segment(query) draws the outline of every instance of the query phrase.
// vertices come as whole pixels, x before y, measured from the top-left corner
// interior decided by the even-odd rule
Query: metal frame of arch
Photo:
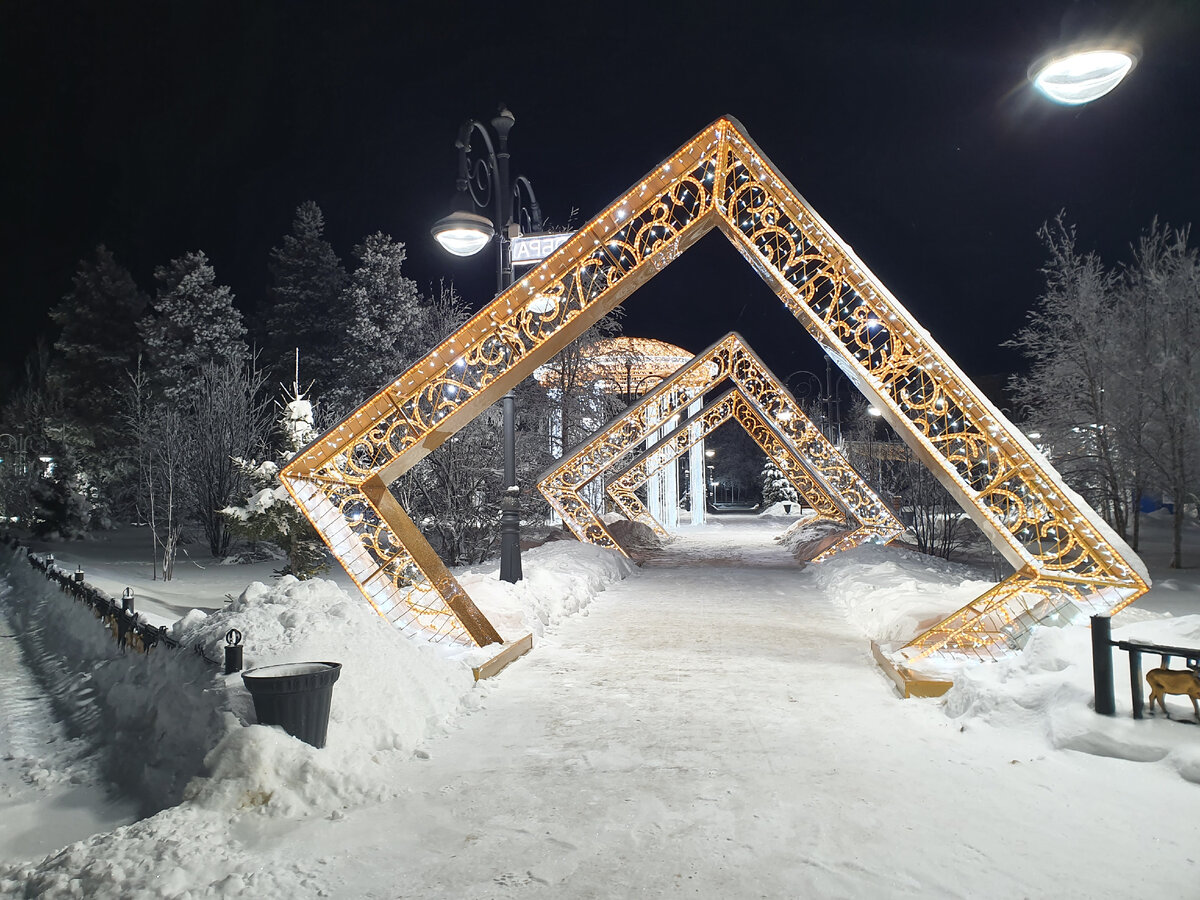
[[[739,423],[765,454],[775,462],[783,475],[803,496],[805,484],[811,475],[800,452],[792,442],[738,386],[707,405],[692,421],[696,430],[681,428],[650,447],[628,467],[616,475],[606,488],[608,494],[630,517],[659,527],[635,493],[655,472],[676,459],[718,427],[731,420]],[[904,529],[891,512],[883,507],[890,525],[882,527],[874,523],[867,525],[860,524],[810,561],[816,563],[866,542],[886,543],[901,533]],[[835,517],[815,506],[814,513],[806,521]]]
[[[805,415],[797,402],[737,333],[730,333],[687,363],[652,392],[563,458],[539,479],[538,488],[579,539],[621,550],[583,494],[587,485],[609,472],[621,472],[649,453],[641,451],[643,444],[668,426],[702,395],[730,381],[743,398],[757,409],[787,447],[787,457],[797,460],[784,474],[819,517],[844,519],[853,530],[839,546],[841,550],[865,541],[887,542],[903,530],[899,521],[848,462]],[[665,536],[665,532],[631,491],[612,496],[631,518],[638,518]],[[660,441],[691,442],[682,418],[675,432]]]
[[[1097,614],[1115,613],[1149,589],[1149,578],[1135,554],[1062,480],[1040,453],[983,395],[832,229],[814,212],[735,120],[725,116],[705,128],[577,231],[558,250],[493,300],[445,341],[299,454],[281,472],[281,480],[377,612],[410,634],[480,646],[502,641],[387,488],[391,483],[714,228],[719,228],[861,392],[871,400],[1017,571],[1014,575],[892,654],[907,662],[936,654],[988,658],[1022,647],[1032,627],[1074,607]]]

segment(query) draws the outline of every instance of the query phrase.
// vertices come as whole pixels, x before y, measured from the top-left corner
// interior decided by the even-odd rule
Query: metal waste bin
[[[299,662],[254,668],[242,672],[242,678],[252,697],[259,725],[280,725],[291,735],[317,748],[325,747],[334,684],[340,676],[341,664],[334,662]]]

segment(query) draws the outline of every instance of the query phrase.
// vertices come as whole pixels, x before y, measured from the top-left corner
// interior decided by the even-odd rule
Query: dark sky
[[[39,331],[54,337],[46,312],[68,288],[78,260],[104,241],[149,291],[154,267],[193,248],[205,251],[248,315],[265,301],[267,251],[287,232],[296,204],[314,198],[325,212],[330,239],[345,260],[360,237],[381,229],[409,245],[408,274],[424,285],[449,276],[476,308],[489,298],[495,278],[492,258],[449,259],[432,243],[428,226],[447,211],[455,170],[454,136],[465,117],[490,118],[503,100],[517,116],[511,142],[515,170],[531,178],[546,214],[561,226],[574,208],[585,221],[716,116],[732,113],[813,206],[974,378],[1009,371],[1020,361],[998,345],[1018,328],[1040,291],[1038,225],[1065,207],[1084,245],[1116,262],[1155,214],[1174,225],[1197,221],[1200,197],[1200,4],[1071,2],[675,3],[612,4],[423,2],[71,2],[8,0],[0,6],[3,129],[2,355],[17,365]],[[626,333],[665,339],[697,352],[730,329],[739,329],[779,373],[820,364],[811,340],[721,236],[713,232],[626,303]],[[1115,34],[1141,44],[1141,63],[1118,90],[1086,108],[1056,107],[1033,95],[1025,76],[1031,61],[1057,44],[1092,33]]]

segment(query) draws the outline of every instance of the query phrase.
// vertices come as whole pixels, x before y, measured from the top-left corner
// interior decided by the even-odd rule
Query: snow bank
[[[1074,625],[1036,628],[1025,651],[1010,658],[987,663],[958,663],[949,674],[955,685],[940,701],[947,715],[964,727],[988,727],[1037,731],[1054,748],[1138,762],[1165,762],[1188,781],[1200,783],[1200,742],[1180,739],[1181,725],[1158,714],[1141,721],[1133,720],[1126,653],[1113,649],[1117,713],[1112,718],[1095,714],[1090,629],[1086,617]],[[993,586],[977,569],[910,551],[877,545],[863,545],[809,568],[826,596],[842,605],[850,618],[868,639],[884,644],[906,642]],[[1113,639],[1200,648],[1200,615],[1169,616],[1138,609],[1136,604],[1113,619]],[[1194,720],[1190,703],[1185,697],[1167,698],[1173,718]],[[1158,657],[1143,657],[1143,669],[1158,665]]]
[[[150,654],[122,653],[107,626],[84,604],[75,602],[27,564],[23,551],[5,553],[9,590],[0,599],[29,660],[38,667],[37,676],[53,698],[60,715],[94,745],[104,747],[103,770],[133,796],[146,813],[178,803],[190,778],[202,768],[204,756],[236,722],[229,715],[217,670],[192,653],[161,648]]]
[[[840,604],[866,637],[882,644],[908,641],[993,586],[993,582],[982,580],[981,573],[972,567],[896,547],[868,544],[838,554],[811,567],[814,577],[830,599]],[[790,529],[786,536],[798,542],[807,538],[800,530],[795,536]]]
[[[488,682],[474,683],[470,665],[482,651],[461,651],[412,642],[332,581],[283,578],[271,586],[255,582],[223,611],[207,615],[194,610],[174,625],[175,636],[219,655],[230,627],[244,633],[246,667],[310,660],[341,661],[343,673],[334,688],[327,746],[319,751],[275,728],[254,724],[253,704],[238,675],[225,676],[190,653],[159,648],[150,654],[123,656],[87,607],[76,606],[18,558],[10,573],[15,595],[33,598],[22,614],[32,623],[56,620],[71,624],[50,631],[43,650],[52,658],[78,658],[77,672],[94,671],[98,689],[86,700],[106,724],[116,757],[146,768],[144,789],[165,801],[184,800],[150,818],[69,846],[40,864],[0,869],[0,893],[126,896],[177,896],[200,870],[230,872],[222,891],[255,891],[264,896],[285,895],[304,883],[304,872],[267,873],[225,839],[233,819],[344,815],[346,809],[392,796],[390,768],[423,754],[420,745],[449,727],[459,714],[477,708],[489,689]],[[597,592],[631,572],[632,564],[615,552],[573,542],[556,542],[524,553],[525,579],[514,586],[498,581],[494,569],[468,570],[460,576],[465,587],[504,636],[540,633],[564,617],[584,611]],[[172,872],[186,873],[175,887]]]
[[[1090,629],[1085,625],[1071,625],[1063,628],[1036,628],[1023,654],[993,663],[968,667],[955,675],[955,686],[945,697],[946,714],[966,722],[975,721],[1002,728],[1018,726],[1040,730],[1052,747],[1138,762],[1159,762],[1173,766],[1184,779],[1200,785],[1200,742],[1180,739],[1191,731],[1157,713],[1141,721],[1133,720],[1126,653],[1113,650],[1116,712],[1112,717],[1095,714]],[[1132,609],[1114,619],[1113,638],[1177,646],[1200,647],[1200,615],[1158,617]],[[1167,706],[1173,718],[1195,721],[1190,702],[1184,697],[1167,697]],[[1158,665],[1158,657],[1143,657],[1143,671]],[[1172,667],[1183,667],[1177,659]]]

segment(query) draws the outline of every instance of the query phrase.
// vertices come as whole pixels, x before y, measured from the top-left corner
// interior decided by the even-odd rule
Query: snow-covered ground
[[[156,897],[603,897],[639,895],[860,897],[1196,896],[1200,797],[1200,727],[1156,718],[1132,721],[1122,655],[1116,655],[1118,716],[1092,713],[1089,631],[1083,627],[1040,631],[1020,658],[961,671],[945,699],[900,701],[871,658],[868,640],[902,639],[920,622],[979,593],[988,574],[896,549],[867,547],[803,568],[773,539],[791,520],[743,515],[688,529],[636,571],[617,554],[565,541],[526,553],[525,582],[503,585],[489,566],[460,575],[468,590],[506,637],[534,631],[535,650],[493,680],[473,684],[466,657],[408,643],[335,580],[271,581],[269,567],[186,566],[169,586],[151,582],[122,536],[53,548],[58,561],[113,594],[134,585],[140,609],[167,622],[200,605],[174,625],[177,635],[217,649],[230,626],[245,632],[249,666],[314,658],[342,661],[326,748],[319,751],[253,721],[252,705],[237,676],[224,677],[188,653],[120,654],[92,617],[7,553],[9,589],[0,602],[15,644],[37,630],[45,677],[56,681],[80,738],[69,740],[45,711],[27,716],[34,741],[9,739],[0,778],[30,810],[69,783],[92,791],[105,773],[130,801],[118,812],[87,804],[102,834],[67,833],[45,859],[0,818],[0,893],[19,896]],[[1114,636],[1200,647],[1200,570],[1166,571],[1169,526],[1159,518],[1149,522],[1146,557],[1157,583],[1149,597],[1114,619]],[[1192,714],[1185,698],[1167,701],[1178,720]],[[128,825],[132,806],[161,811]]]

